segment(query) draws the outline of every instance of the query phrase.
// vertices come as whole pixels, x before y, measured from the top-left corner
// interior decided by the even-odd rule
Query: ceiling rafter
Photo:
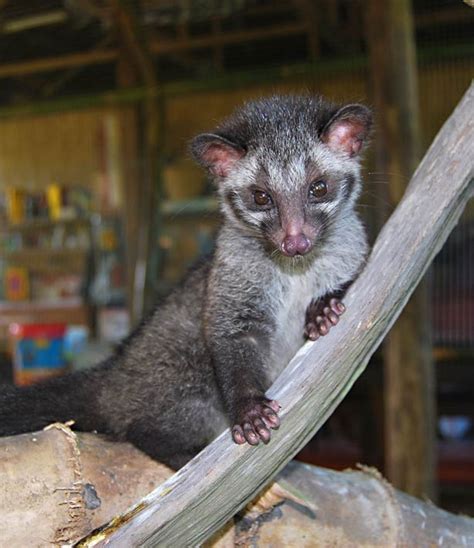
[[[169,54],[197,49],[203,49],[255,41],[261,41],[284,36],[304,35],[307,31],[307,25],[302,23],[293,23],[262,29],[255,29],[243,31],[236,31],[200,37],[185,37],[178,39],[168,40],[152,39],[149,43],[149,51],[155,55]],[[116,61],[118,57],[118,50],[113,49],[95,50],[27,61],[11,63],[0,65],[0,78],[23,76],[34,73],[61,70],[79,66],[103,64]]]

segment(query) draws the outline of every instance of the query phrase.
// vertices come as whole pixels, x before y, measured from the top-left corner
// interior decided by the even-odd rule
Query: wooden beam
[[[213,60],[214,66],[217,71],[222,71],[224,67],[224,54],[222,45],[213,45]],[[213,36],[217,43],[222,36],[222,22],[220,18],[214,17],[211,22]]]
[[[413,495],[435,498],[435,398],[430,321],[429,293],[426,284],[422,282],[386,339],[384,348],[385,456],[385,472],[390,481],[397,487]],[[368,4],[368,37],[371,60],[371,87],[378,125],[375,147],[377,172],[389,183],[387,187],[378,186],[378,190],[384,192],[381,202],[389,203],[394,207],[400,200],[419,161],[420,147],[420,130],[418,84],[413,23],[410,0],[388,0],[384,3],[372,0]],[[387,206],[378,208],[386,211]]]
[[[164,41],[155,39],[150,41],[150,51],[158,55],[162,55],[168,53],[174,53],[185,50],[202,49],[232,45],[255,41],[261,41],[284,36],[302,35],[306,33],[308,25],[299,23],[291,23],[289,24],[276,26],[270,28],[228,32],[216,35],[212,35],[200,37],[190,37],[179,40]]]
[[[302,35],[308,33],[308,22],[292,23],[267,28],[244,31],[227,32],[219,36],[212,35],[201,37],[191,37],[175,40],[151,40],[149,48],[153,54],[162,55],[189,50],[210,48],[243,43],[250,41],[262,41],[283,36]],[[114,49],[107,49],[63,55],[0,65],[0,78],[14,77],[43,72],[47,72],[81,66],[109,63],[115,61],[118,57],[118,51]],[[425,26],[433,24],[467,21],[471,20],[474,15],[467,7],[460,6],[456,8],[447,8],[434,14],[420,14],[416,19],[416,26]],[[317,52],[318,43],[312,43],[317,39],[310,37],[311,49]],[[314,29],[315,34],[318,29]]]
[[[294,0],[300,13],[300,18],[304,23],[306,27],[307,43],[308,44],[309,56],[314,62],[320,55],[320,44],[319,13],[318,8],[312,0]]]
[[[140,216],[136,244],[136,261],[133,279],[134,284],[133,295],[132,321],[134,325],[144,316],[146,302],[150,307],[154,300],[154,281],[156,277],[154,270],[157,241],[156,233],[159,198],[159,190],[160,158],[162,154],[164,134],[163,127],[163,111],[160,107],[162,94],[159,88],[156,70],[141,27],[136,16],[124,0],[111,0],[111,4],[114,10],[117,27],[131,59],[135,64],[147,91],[142,105],[143,113],[143,172],[140,178],[139,203]]]
[[[115,62],[118,58],[119,50],[99,50],[20,62],[0,64],[0,78],[5,78],[21,76],[43,72],[62,70],[72,67],[77,67]],[[213,43],[210,37],[203,38],[190,38],[179,40],[166,40],[160,41],[152,40],[150,44],[150,51],[157,55],[191,50],[195,49],[212,47]],[[469,57],[473,55],[473,46],[471,42],[463,45],[459,45],[427,48],[421,51],[420,61],[436,60],[454,57]],[[279,32],[274,28],[270,32],[256,31],[248,32],[248,40],[264,40],[270,37],[286,36],[294,34],[304,34],[307,30],[307,25],[298,24],[283,28]],[[220,38],[220,46],[236,43],[242,43],[247,40],[242,33],[227,33]],[[342,58],[337,60],[325,61],[324,64],[347,69],[347,58]]]
[[[82,542],[81,546],[113,546],[117,548],[135,546],[195,546],[201,544],[260,491],[324,423],[347,393],[392,325],[431,262],[446,240],[474,190],[474,158],[471,153],[474,136],[474,87],[473,83],[434,141],[411,181],[405,196],[379,235],[365,269],[346,296],[347,312],[337,328],[315,343],[306,343],[268,392],[268,396],[281,402],[281,428],[275,431],[269,444],[256,447],[233,444],[228,430],[173,477],[107,526]],[[401,272],[400,265],[406,266]]]
[[[94,50],[94,51],[64,55],[28,61],[9,63],[0,65],[0,78],[23,76],[43,72],[47,72],[88,65],[101,64],[112,62],[117,59],[117,50]]]
[[[140,102],[134,102],[134,108],[124,109],[121,116],[122,128],[122,144],[124,157],[129,159],[124,166],[123,188],[122,192],[125,199],[122,215],[124,220],[125,236],[126,278],[127,286],[127,304],[131,325],[135,325],[135,279],[140,220],[141,216],[141,191],[140,187],[142,164],[139,160],[140,150],[139,146],[141,126],[139,116],[139,108]],[[115,28],[119,54],[116,65],[116,83],[119,89],[130,91],[142,84],[137,68],[131,58],[131,54],[126,44],[122,33],[117,32]],[[144,91],[142,98],[145,99],[145,89]]]
[[[196,49],[202,49],[242,43],[249,41],[261,41],[276,37],[302,34],[306,33],[306,25],[298,24],[289,24],[266,29],[257,29],[249,31],[229,32],[216,36],[212,35],[203,37],[189,37],[176,40],[150,40],[149,49],[153,54],[160,55],[174,53]],[[46,72],[87,65],[102,64],[116,61],[118,57],[118,52],[115,48],[108,50],[95,50],[90,52],[71,54],[22,62],[8,63],[0,65],[0,78],[23,76],[40,72]]]
[[[296,63],[261,69],[241,71],[235,71],[206,78],[181,80],[173,82],[164,83],[161,88],[164,97],[173,97],[186,94],[210,91],[242,88],[246,86],[258,85],[300,78],[308,78],[335,75],[349,71],[361,71],[367,69],[367,58],[363,55],[351,56],[349,69],[347,56],[333,60],[319,60],[313,63]],[[104,91],[100,93],[67,97],[62,97],[51,100],[36,101],[12,106],[0,107],[0,119],[14,117],[39,115],[70,110],[75,110],[107,105],[131,104],[143,101],[147,93],[146,88],[142,86],[128,89]],[[432,62],[438,63],[443,60],[464,59],[471,59],[474,55],[474,43],[459,46],[426,48],[418,52],[418,59],[420,66]]]
[[[9,19],[1,24],[0,22],[0,34],[11,34],[45,26],[56,25],[66,22],[68,19],[68,13],[62,9],[58,9],[45,12],[23,16],[17,17],[13,19]]]
[[[146,94],[146,89],[141,86],[138,87],[120,90],[107,91],[98,94],[68,97],[63,97],[55,99],[38,101],[23,104],[0,108],[0,119],[15,117],[35,116],[67,111],[85,109],[100,106],[107,106],[133,104],[142,101]]]
[[[415,21],[417,28],[426,28],[431,26],[447,24],[451,24],[468,23],[474,21],[474,11],[467,6],[465,6],[460,3],[459,5],[454,5],[442,7],[443,6],[438,6],[435,10],[429,9],[424,13],[422,12],[416,15]]]
[[[79,74],[85,69],[87,65],[79,65],[65,70],[55,77],[50,77],[43,87],[41,93],[44,98],[57,95],[58,90],[64,86],[68,82]],[[95,51],[103,51],[110,45],[111,37],[107,34],[96,46]]]
[[[136,17],[132,14],[131,10],[127,9],[126,4],[123,0],[110,0],[111,4],[114,8],[116,24],[123,39],[125,46],[129,51],[130,57],[135,63],[147,87],[152,88],[157,88],[157,79],[153,62],[150,56],[143,31],[140,27]]]

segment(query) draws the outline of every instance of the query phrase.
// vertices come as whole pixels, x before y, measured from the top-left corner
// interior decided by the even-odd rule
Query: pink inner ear
[[[220,177],[226,177],[229,173],[233,166],[244,154],[243,150],[239,150],[221,143],[211,143],[202,155],[203,160],[214,174]]]
[[[334,150],[343,152],[352,157],[359,153],[361,149],[363,140],[364,128],[363,124],[355,120],[346,119],[334,122],[330,127],[326,136],[325,142]]]

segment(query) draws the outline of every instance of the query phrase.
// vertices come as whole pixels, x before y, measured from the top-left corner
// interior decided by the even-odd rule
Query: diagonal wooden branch
[[[105,545],[111,542],[115,546],[194,546],[202,542],[220,527],[266,484],[317,431],[348,392],[402,309],[431,261],[439,250],[457,221],[473,189],[474,159],[472,148],[474,141],[474,85],[472,85],[440,132],[414,175],[403,199],[379,235],[366,268],[346,298],[347,311],[342,322],[324,340],[305,344],[269,391],[282,405],[282,424],[269,445],[255,448],[234,445],[227,431],[177,474],[137,504],[133,509],[97,534],[84,541],[85,546]]]

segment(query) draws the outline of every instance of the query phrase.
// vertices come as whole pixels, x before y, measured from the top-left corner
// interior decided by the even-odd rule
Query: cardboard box
[[[14,383],[21,386],[31,384],[47,378],[65,373],[68,368],[64,353],[64,337],[66,329],[66,324],[21,324],[15,323],[10,325],[9,331],[12,349],[14,372]]]

